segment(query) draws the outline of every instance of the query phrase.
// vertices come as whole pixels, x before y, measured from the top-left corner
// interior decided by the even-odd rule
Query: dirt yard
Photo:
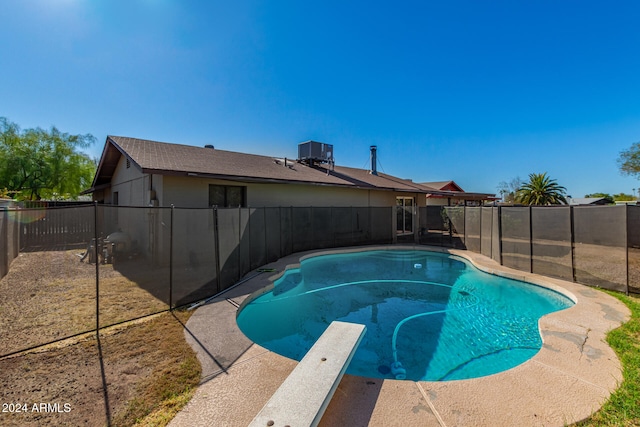
[[[0,282],[0,353],[5,354],[95,329],[96,323],[96,294],[95,265],[79,261],[81,250],[47,251],[22,253],[12,263],[9,272]],[[157,270],[147,269],[142,263],[140,268],[127,276],[108,265],[100,265],[99,285],[100,325],[104,326],[168,309],[168,285]]]
[[[200,367],[194,353],[184,340],[183,323],[189,315],[184,313],[164,313],[146,321],[114,328],[101,334],[100,345],[94,335],[63,346],[51,347],[26,354],[0,359],[0,399],[2,407],[0,426],[107,426],[129,426],[167,405],[174,405],[173,413],[188,401],[200,378]],[[180,398],[175,402],[161,403],[169,398]]]
[[[40,426],[44,425],[87,426],[128,426],[150,415],[160,419],[152,425],[164,425],[174,411],[188,401],[200,378],[200,367],[194,353],[185,341],[183,324],[191,312],[166,312],[134,322],[101,330],[99,342],[94,332],[25,353],[21,353],[0,359],[0,426]],[[14,260],[7,276],[0,280],[0,354],[7,354],[96,328],[95,264],[80,262],[79,250],[24,253]],[[167,309],[167,288],[161,270],[115,271],[111,265],[100,265],[100,325],[107,325]]]

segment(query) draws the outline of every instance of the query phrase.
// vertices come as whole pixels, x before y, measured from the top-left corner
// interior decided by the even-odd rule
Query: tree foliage
[[[624,193],[617,193],[619,194],[614,194],[613,197],[614,201],[632,201],[637,200],[637,196]]]
[[[623,175],[630,175],[635,177],[640,178],[640,142],[635,142],[629,149],[621,151],[617,160],[618,164],[620,170]]]
[[[566,188],[557,184],[556,180],[550,178],[546,172],[541,174],[533,173],[529,175],[529,181],[521,186],[516,195],[516,201],[528,205],[552,205],[567,204],[566,196]]]
[[[62,199],[77,198],[81,191],[90,187],[95,169],[95,162],[86,154],[78,150],[88,147],[96,141],[92,135],[72,135],[64,133],[53,127],[49,130],[38,128],[21,131],[18,125],[0,116],[0,188],[6,188],[8,194],[19,200]]]
[[[502,180],[498,185],[497,188],[502,197],[504,202],[509,203],[514,203],[516,198],[517,191],[519,190],[522,185],[522,181],[519,176],[507,182]]]
[[[592,193],[584,196],[586,198],[601,198],[605,199],[608,204],[614,204],[615,202],[614,197],[607,193]]]
[[[617,201],[633,201],[637,200],[637,196],[624,193],[619,193],[612,195],[605,193],[591,193],[584,196],[586,198],[605,198],[611,205]]]

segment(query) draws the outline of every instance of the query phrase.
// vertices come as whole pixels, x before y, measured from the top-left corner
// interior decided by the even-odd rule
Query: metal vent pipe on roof
[[[377,147],[376,145],[372,145],[371,147],[370,145],[371,161],[371,166],[370,173],[373,175],[377,175]]]

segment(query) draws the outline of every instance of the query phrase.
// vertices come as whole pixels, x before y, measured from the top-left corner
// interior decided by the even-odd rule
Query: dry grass
[[[0,359],[0,402],[10,404],[20,404],[27,412],[0,412],[0,425],[15,426],[66,425],[113,426],[148,425],[165,425],[191,397],[200,378],[200,367],[194,352],[185,341],[182,321],[186,322],[189,312],[164,312],[155,316],[101,330],[99,342],[94,332],[24,353]],[[13,261],[9,272],[0,282],[0,353],[6,354],[96,329],[96,265],[81,262],[79,249],[23,253]],[[168,309],[167,271],[134,261],[116,266],[100,265],[99,287],[100,327]],[[59,412],[35,412],[40,403],[48,404]],[[65,403],[70,410],[65,412]]]
[[[146,425],[165,425],[191,398],[200,379],[201,370],[195,354],[185,341],[181,322],[186,322],[188,316],[187,312],[174,312],[179,321],[168,314],[158,317],[144,327],[128,331],[126,340],[121,340],[116,337],[104,337],[103,342],[103,351],[117,355],[113,362],[138,360],[139,367],[136,372],[148,371],[146,376],[139,375],[140,380],[136,384],[134,397],[128,400],[126,406],[114,412],[113,426],[128,426],[139,423]],[[141,352],[140,343],[144,343],[143,357],[137,358]]]
[[[58,403],[61,408],[66,403],[70,405],[70,411],[65,413],[40,413],[31,411],[24,413],[0,413],[0,425],[7,426],[76,425],[100,426],[165,425],[190,399],[200,378],[201,370],[195,354],[185,341],[182,323],[187,320],[189,313],[179,312],[170,313],[166,312],[146,320],[105,330],[101,335],[99,347],[95,335],[62,347],[52,347],[0,360],[0,381],[2,402],[25,403],[30,410],[34,403]]]
[[[13,261],[9,273],[0,280],[0,322],[0,353],[5,354],[95,329],[96,323],[96,292],[95,265],[81,262],[78,256],[80,250],[23,253]],[[140,268],[137,276],[125,276],[110,265],[100,265],[100,325],[104,326],[168,309],[168,286],[158,278],[158,273]],[[163,291],[167,297],[162,299]]]

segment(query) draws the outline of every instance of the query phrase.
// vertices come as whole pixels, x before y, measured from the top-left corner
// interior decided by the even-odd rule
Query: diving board
[[[329,326],[252,421],[249,427],[281,426],[299,427],[306,426],[316,426],[324,413],[366,330],[365,325],[334,321]]]

